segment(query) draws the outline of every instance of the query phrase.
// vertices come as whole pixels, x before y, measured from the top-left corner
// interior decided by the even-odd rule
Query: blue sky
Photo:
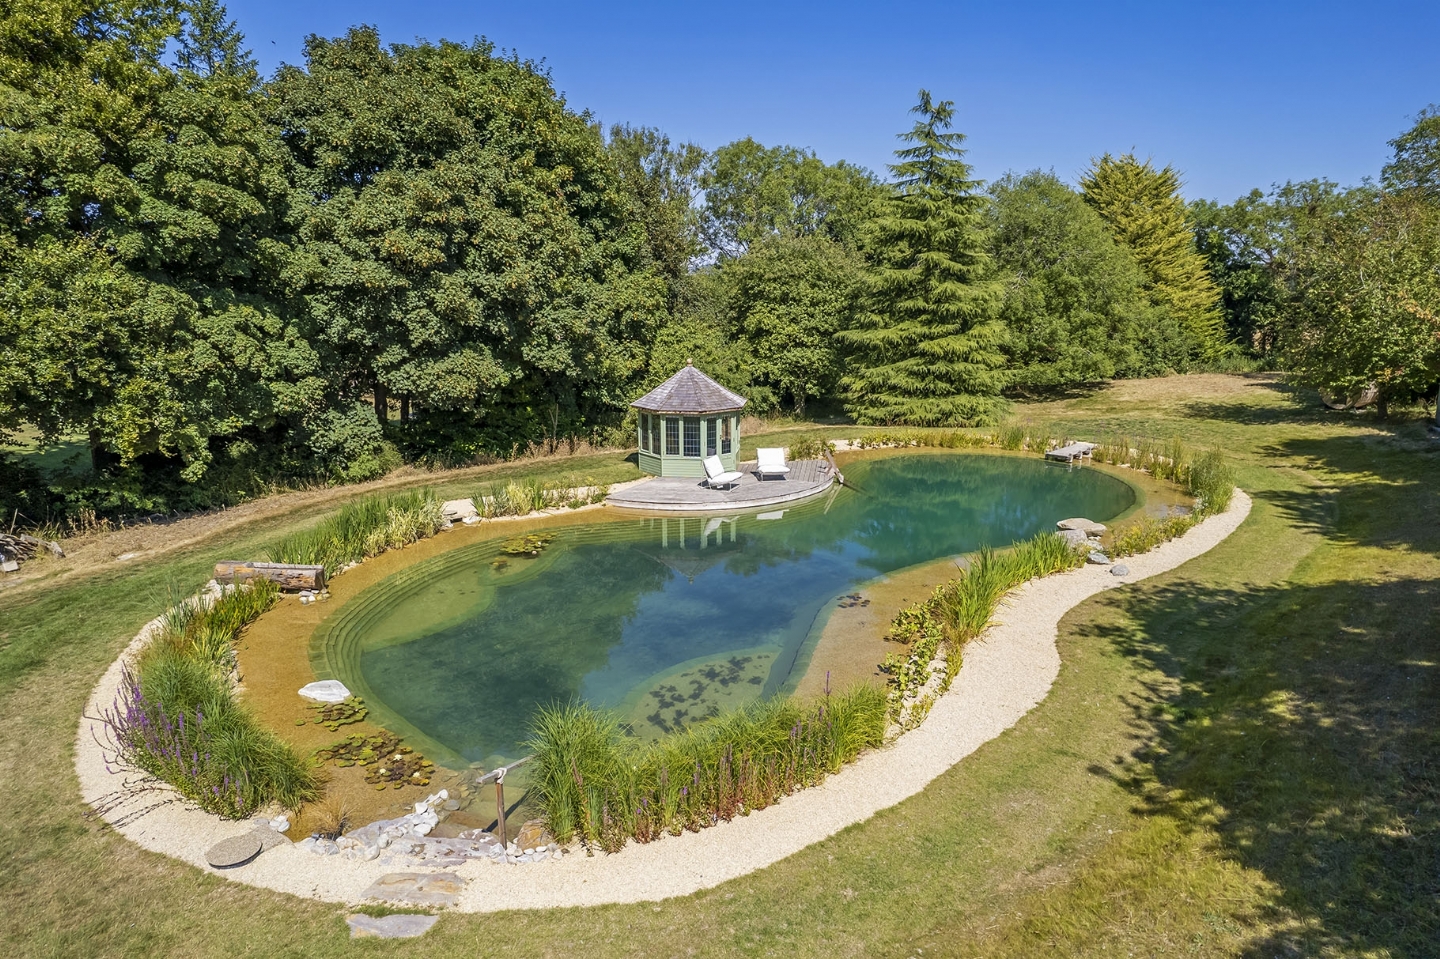
[[[1187,196],[1229,200],[1258,185],[1323,176],[1348,184],[1379,173],[1393,139],[1421,107],[1440,100],[1440,2],[1299,3],[968,3],[731,2],[726,4],[519,2],[230,0],[228,5],[267,73],[282,62],[301,63],[305,35],[335,36],[356,22],[375,24],[386,42],[485,37],[525,58],[543,59],[573,109],[588,109],[602,121],[647,125],[711,148],[741,137],[813,148],[826,161],[846,159],[882,172],[920,86],[954,101],[977,175],[989,180],[1009,170],[1051,169],[1072,182],[1099,153],[1134,151],[1181,170]]]

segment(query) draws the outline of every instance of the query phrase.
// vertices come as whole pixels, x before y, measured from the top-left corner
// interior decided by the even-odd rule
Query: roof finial
[[[687,358],[686,361],[686,366],[691,366],[693,365],[693,361],[691,358]]]

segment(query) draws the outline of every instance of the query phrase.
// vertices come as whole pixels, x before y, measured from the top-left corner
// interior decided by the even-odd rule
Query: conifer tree
[[[1170,165],[1157,171],[1148,159],[1142,163],[1131,153],[1116,157],[1106,154],[1094,162],[1080,182],[1085,198],[1107,222],[1118,240],[1128,247],[1145,274],[1152,304],[1168,310],[1191,336],[1198,356],[1213,356],[1224,348],[1223,319],[1219,309],[1219,290],[1209,274],[1204,257],[1199,253],[1184,201],[1179,194],[1179,176]]]
[[[964,134],[949,131],[954,117],[953,101],[933,101],[929,92],[921,89],[914,128],[899,137],[909,145],[895,151],[898,162],[889,167],[897,179],[869,238],[875,265],[866,278],[866,295],[855,326],[840,336],[851,351],[850,371],[844,381],[848,409],[857,422],[868,424],[965,425],[994,421],[1005,405],[998,395],[1004,384],[1003,326],[997,317],[1002,285],[995,279],[985,234],[984,197],[964,158]]]

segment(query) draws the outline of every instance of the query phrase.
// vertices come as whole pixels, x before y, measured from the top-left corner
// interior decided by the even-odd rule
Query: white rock
[[[465,521],[473,517],[478,518],[478,511],[472,498],[447,501],[442,504],[442,513],[447,520],[453,521]]]
[[[351,697],[351,692],[344,684],[337,680],[324,680],[310,683],[301,688],[298,692],[301,697],[324,703],[340,703]]]
[[[275,831],[279,833],[283,833],[288,831],[290,827],[290,823],[287,817],[281,816],[270,821],[270,827]]]

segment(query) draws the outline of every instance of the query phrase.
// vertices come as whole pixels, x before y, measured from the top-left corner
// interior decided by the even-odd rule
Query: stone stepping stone
[[[409,914],[399,914],[380,917],[373,917],[362,914],[352,914],[345,917],[351,932],[351,938],[371,938],[394,939],[414,938],[424,935],[438,921],[438,916]]]
[[[351,692],[344,684],[337,680],[325,680],[310,683],[300,689],[298,693],[301,697],[324,703],[342,703],[351,696]]]
[[[1114,576],[1121,577],[1128,575],[1130,571],[1127,565],[1121,564],[1113,565],[1110,571]]]
[[[362,893],[363,898],[374,899],[420,906],[453,906],[464,884],[464,880],[452,873],[390,873],[382,876]]]
[[[1107,527],[1103,524],[1084,518],[1072,518],[1058,521],[1057,528],[1061,530],[1077,530],[1087,534],[1096,534],[1106,531]]]
[[[223,839],[208,849],[205,855],[206,861],[216,869],[231,868],[242,865],[254,859],[262,850],[263,844],[259,836],[253,832]]]

